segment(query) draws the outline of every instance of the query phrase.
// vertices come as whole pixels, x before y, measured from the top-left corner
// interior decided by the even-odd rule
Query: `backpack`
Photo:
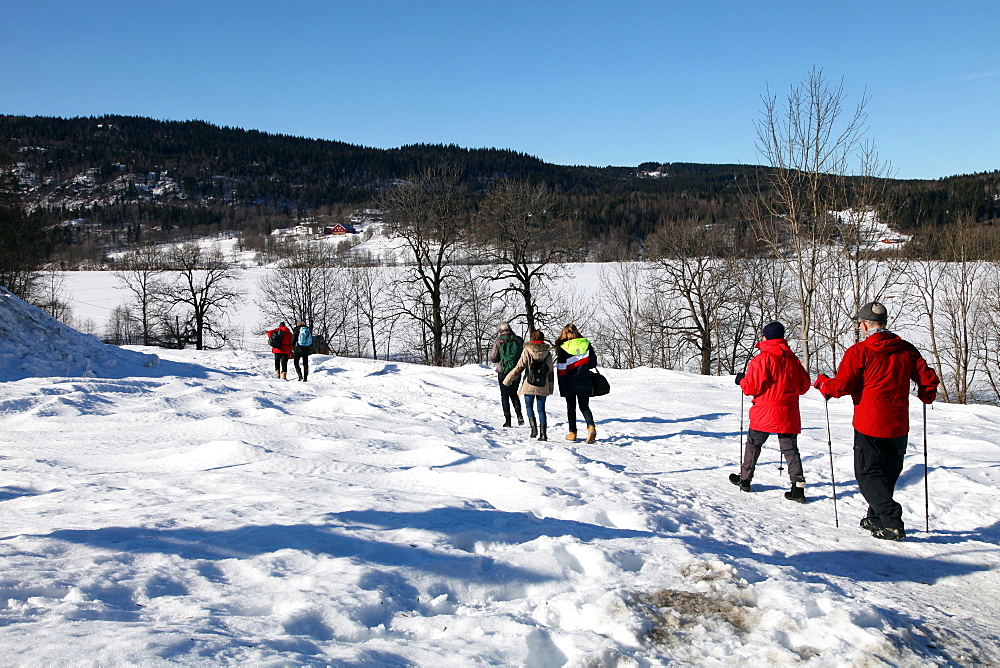
[[[301,326],[298,337],[297,345],[303,347],[308,347],[312,345],[313,339],[308,326]]]
[[[548,368],[547,359],[532,359],[529,365],[526,380],[529,385],[540,387],[544,387],[547,383],[549,366]]]
[[[269,334],[268,341],[268,345],[272,348],[280,348],[284,337],[284,330],[280,328],[274,330]]]
[[[512,335],[506,338],[501,338],[501,342],[499,352],[501,367],[504,373],[508,373],[517,365],[521,352],[521,346],[516,338]]]

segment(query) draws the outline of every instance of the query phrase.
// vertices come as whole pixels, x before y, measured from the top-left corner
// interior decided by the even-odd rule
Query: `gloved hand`
[[[918,389],[917,396],[923,403],[928,404],[933,403],[936,398],[937,392],[937,386],[933,387],[922,387]]]
[[[825,387],[830,378],[824,374],[819,374],[813,386],[827,399],[831,398],[829,394],[825,391]]]
[[[741,381],[745,378],[746,374],[741,372],[736,374],[735,379],[735,383],[736,385],[740,385]]]

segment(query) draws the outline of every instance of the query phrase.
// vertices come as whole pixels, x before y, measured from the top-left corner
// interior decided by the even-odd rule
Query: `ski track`
[[[28,379],[7,383],[1,398],[0,530],[0,651],[9,665],[77,665],[197,663],[268,665],[660,665],[671,662],[845,665],[954,665],[995,662],[1000,655],[998,549],[1000,453],[995,408],[934,406],[931,439],[963,446],[936,451],[930,477],[932,532],[924,532],[922,434],[915,407],[910,449],[898,489],[910,536],[903,544],[880,543],[856,526],[865,506],[853,481],[849,402],[830,402],[840,527],[834,525],[823,403],[809,394],[802,401],[805,430],[800,440],[811,503],[786,503],[787,475],[778,475],[776,438],[766,443],[750,495],[727,483],[739,452],[739,400],[730,380],[644,369],[606,372],[615,391],[593,402],[599,443],[565,442],[563,399],[548,400],[550,442],[528,441],[526,428],[500,429],[495,377],[481,365],[444,370],[405,364],[314,356],[309,383],[277,381],[264,353],[177,354],[179,362],[209,366],[203,377]],[[658,591],[691,592],[731,603],[739,617],[666,611],[676,627],[669,642],[654,643],[644,636],[655,616],[635,596]]]

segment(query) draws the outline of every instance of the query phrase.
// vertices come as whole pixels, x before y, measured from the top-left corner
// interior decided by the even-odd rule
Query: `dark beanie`
[[[784,339],[785,335],[785,328],[781,322],[773,321],[763,327],[763,334],[766,339]]]

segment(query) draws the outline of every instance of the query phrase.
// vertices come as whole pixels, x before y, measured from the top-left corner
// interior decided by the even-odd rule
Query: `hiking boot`
[[[897,541],[905,539],[905,532],[903,528],[891,528],[881,527],[872,531],[872,536],[878,539]]]
[[[539,427],[538,441],[547,441],[547,428],[545,423],[542,423]]]
[[[587,429],[588,431],[588,436],[585,443],[592,444],[596,441],[596,429],[595,425],[588,425]]]
[[[511,416],[509,415],[505,415],[505,420],[502,426],[503,427],[508,428],[512,426],[511,421]]]
[[[522,414],[518,413],[517,416],[517,420],[518,426],[523,426],[525,421]]]
[[[538,429],[535,417],[529,417],[530,435],[531,438],[536,438],[538,434]]]
[[[866,516],[860,520],[860,527],[866,530],[871,531],[875,531],[882,528],[881,522],[876,518]]]
[[[565,438],[568,441],[572,442],[576,442],[577,438],[577,435],[575,431],[568,433]]]
[[[281,379],[286,380],[287,380],[287,372],[281,372],[280,377]]]
[[[738,474],[729,474],[729,481],[736,486],[740,487],[741,491],[746,492],[750,492],[750,480],[742,480]]]
[[[800,503],[806,503],[806,499],[804,493],[804,483],[793,483],[790,490],[784,494],[786,499]]]

